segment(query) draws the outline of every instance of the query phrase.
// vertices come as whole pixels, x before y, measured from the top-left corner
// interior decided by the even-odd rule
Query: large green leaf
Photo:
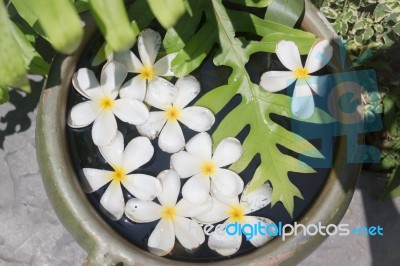
[[[184,0],[147,0],[150,7],[155,16],[162,26],[167,29],[174,26],[180,17],[184,14],[186,9],[185,5]]]
[[[304,10],[304,0],[273,0],[272,4],[270,4],[265,15],[265,19],[293,27],[296,24]]]

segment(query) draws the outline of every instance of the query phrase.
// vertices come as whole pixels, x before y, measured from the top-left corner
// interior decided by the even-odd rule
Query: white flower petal
[[[167,219],[161,219],[153,231],[149,238],[148,243],[148,247],[150,252],[159,256],[164,256],[168,254],[173,248],[175,243],[175,235],[173,223]]]
[[[137,127],[138,132],[142,135],[147,137],[152,140],[156,138],[159,134],[161,130],[166,122],[167,118],[166,117],[166,113],[163,111],[153,111],[155,112],[150,112],[148,119],[145,124],[138,126]]]
[[[257,189],[249,193],[246,193],[248,188],[249,188],[249,185],[247,185],[241,198],[240,203],[244,208],[245,210],[245,214],[248,214],[259,210],[270,204],[272,199],[272,190],[271,186],[267,183],[265,183]]]
[[[223,203],[229,206],[235,206],[239,205],[239,200],[238,196],[228,196],[224,195],[219,189],[218,190],[214,182],[211,182],[211,186],[210,191],[211,195],[222,203]]]
[[[147,121],[149,114],[148,108],[141,102],[137,100],[133,99],[118,99],[114,101],[114,105],[112,108],[113,113],[122,121],[125,122],[135,125],[141,125],[145,123]]]
[[[88,193],[96,191],[113,179],[111,177],[112,172],[111,171],[101,170],[89,168],[82,168],[83,172],[90,187]]]
[[[162,191],[161,195],[158,196],[158,199],[163,206],[173,205],[174,206],[176,205],[177,199],[179,195],[180,189],[180,178],[176,172],[172,170],[165,170],[159,174],[157,178],[159,179],[162,185]]]
[[[93,71],[86,68],[81,68],[73,75],[72,79],[72,83],[75,89],[83,96],[92,100],[97,99],[103,96],[103,93],[96,77]]]
[[[171,69],[171,64],[172,60],[176,57],[177,53],[173,53],[165,56],[156,62],[153,67],[154,67],[155,75],[158,76],[174,76],[174,74],[172,70]]]
[[[315,44],[311,49],[308,55],[305,66],[309,73],[312,73],[317,71],[321,69],[328,64],[332,57],[333,53],[333,47],[330,45],[328,40],[324,40]]]
[[[208,244],[209,248],[224,256],[228,256],[233,254],[237,252],[239,249],[241,245],[242,241],[242,237],[241,233],[232,235],[229,235],[226,231],[226,227],[229,223],[227,220],[219,230],[216,229],[210,236],[208,242]]]
[[[125,149],[123,157],[122,165],[126,172],[126,173],[130,173],[150,161],[153,156],[154,152],[154,148],[148,138],[140,136],[133,139],[128,143]]]
[[[133,195],[137,198],[141,200],[152,200],[161,194],[162,190],[161,184],[159,180],[155,177],[143,174],[130,174],[132,175],[127,175],[126,179],[122,180],[121,182],[126,189]]]
[[[148,84],[146,96],[145,100],[148,104],[161,110],[164,110],[170,106],[174,101],[178,95],[178,91],[176,87],[170,82],[162,78],[154,77]]]
[[[189,178],[182,188],[182,196],[187,200],[195,204],[202,204],[207,201],[208,197],[209,197],[210,185],[210,179],[202,174],[197,174],[190,178]]]
[[[213,201],[212,208],[207,212],[201,215],[196,216],[195,219],[202,223],[209,224],[213,224],[221,221],[228,218],[229,217],[229,213],[230,207],[227,205],[221,202],[217,199],[213,197],[212,199]]]
[[[231,197],[239,195],[243,190],[243,185],[244,187],[243,181],[238,174],[230,170],[224,169],[216,169],[215,173],[211,176],[211,179],[217,190],[221,192],[223,196]]]
[[[101,85],[104,95],[107,96],[111,97],[114,99],[117,97],[119,90],[125,79],[127,75],[127,71],[124,65],[121,64],[117,62],[111,62],[106,63],[102,69],[101,76]]]
[[[187,106],[200,92],[200,84],[197,79],[193,76],[188,76],[178,79],[175,85],[179,92],[179,93],[174,103],[174,105],[180,107],[181,109]]]
[[[293,71],[297,68],[303,68],[300,55],[299,50],[297,46],[294,42],[290,41],[281,41],[277,44],[276,49],[276,53],[279,59],[284,66],[288,69]]]
[[[116,136],[118,131],[117,127],[117,123],[115,118],[114,115],[111,110],[103,110],[99,115],[94,122],[92,129],[92,135],[93,141],[97,146],[101,146],[108,145],[113,141]]]
[[[146,91],[146,80],[141,78],[140,75],[138,75],[124,83],[119,92],[120,98],[122,98],[135,99],[139,101],[143,101],[145,97]]]
[[[264,73],[261,77],[260,86],[266,90],[267,91],[272,92],[276,92],[285,89],[293,83],[296,79],[293,72],[289,71],[271,71]]]
[[[216,148],[216,149],[212,158],[212,161],[219,167],[223,167],[231,164],[239,160],[243,153],[243,149],[239,140],[238,139],[229,137],[224,139],[220,142]]]
[[[103,157],[110,165],[114,167],[118,167],[121,166],[123,157],[124,147],[124,138],[121,132],[118,131],[117,134],[116,138],[108,145],[102,146],[99,147],[99,150]]]
[[[181,178],[187,178],[201,172],[201,163],[199,159],[185,151],[181,151],[171,156],[171,167],[178,173]]]
[[[146,201],[134,198],[131,199],[126,202],[125,213],[125,215],[131,220],[138,223],[145,223],[154,221],[161,218],[162,210],[162,206],[152,201]]]
[[[268,232],[265,232],[265,228],[262,232],[264,234],[260,234],[258,230],[258,232],[253,234],[253,237],[249,240],[252,244],[253,246],[258,247],[262,246],[263,245],[274,238],[270,235],[272,234],[273,235],[279,233],[273,231],[273,226],[272,228],[271,226],[267,228]],[[254,226],[255,224],[257,225],[261,224],[264,228],[271,224],[275,223],[269,219],[263,217],[247,216],[245,218],[245,223]],[[259,226],[256,227],[260,228]],[[267,233],[270,232],[270,234]]]
[[[202,228],[196,221],[186,218],[177,216],[173,221],[175,233],[176,237],[185,249],[192,250],[200,246],[205,240],[205,236]]]
[[[161,45],[161,37],[159,33],[153,30],[149,29],[144,29],[140,34],[138,38],[138,49],[140,56],[141,59],[144,66],[153,66]]]
[[[211,210],[213,203],[212,197],[210,196],[209,196],[205,203],[200,204],[200,205],[192,203],[184,198],[181,199],[176,205],[177,216],[178,215],[184,217],[192,217],[199,216]]]
[[[116,53],[115,52],[113,53],[110,61],[116,61],[124,65],[126,68],[128,72],[137,73],[139,73],[140,69],[143,68],[143,65],[133,52],[129,50],[124,51]]]
[[[295,87],[292,99],[291,108],[293,115],[302,119],[306,119],[310,117],[313,113],[315,108],[314,99],[312,93],[312,91],[308,84],[304,82],[297,82],[296,87]]]
[[[193,107],[188,107],[182,110],[181,112],[181,116],[179,119],[180,123],[181,122],[189,128],[195,131],[200,132],[208,131],[211,128],[215,121],[215,118],[213,114],[209,109],[203,107],[195,106],[191,106]]]
[[[87,101],[79,103],[72,108],[68,118],[68,124],[70,127],[77,128],[84,127],[90,125],[98,116],[101,111],[101,109],[99,105],[94,101]]]
[[[188,152],[193,156],[201,160],[202,161],[206,161],[211,160],[212,156],[212,140],[209,134],[205,132],[203,132],[198,134],[193,137],[187,142],[185,147]]]
[[[183,133],[181,128],[178,122],[176,121],[167,121],[160,134],[158,140],[158,142],[160,149],[166,152],[170,153],[174,153],[179,151],[183,149],[185,144],[185,141]]]
[[[306,82],[315,93],[322,97],[326,97],[330,90],[326,88],[328,88],[328,83],[330,80],[331,76],[329,75],[326,75],[322,76],[310,76],[305,80]]]
[[[123,216],[125,204],[120,183],[116,181],[112,181],[101,198],[100,203],[102,206],[113,220],[118,220]]]

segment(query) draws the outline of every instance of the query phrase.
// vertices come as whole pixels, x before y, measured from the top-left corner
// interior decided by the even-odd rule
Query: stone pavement
[[[34,134],[35,130],[36,104],[38,100],[40,89],[40,84],[34,84],[34,92],[25,98],[14,91],[11,102],[0,106],[0,265],[32,265],[37,266],[80,265],[84,262],[86,254],[63,227],[53,211],[44,191],[36,159]],[[383,178],[373,173],[364,172],[361,177],[350,207],[342,221],[353,227],[379,225],[384,228],[384,236],[371,238],[364,236],[333,236],[328,238],[316,251],[300,264],[301,266],[316,265],[400,265],[400,198],[392,201],[378,202],[371,197],[373,192],[383,185]]]

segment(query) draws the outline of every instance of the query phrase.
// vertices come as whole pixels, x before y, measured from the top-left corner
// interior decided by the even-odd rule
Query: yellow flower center
[[[215,173],[215,171],[216,167],[214,162],[209,161],[207,162],[206,162],[201,166],[201,170],[203,174],[203,175],[208,176],[209,176]]]
[[[102,97],[104,98],[100,99],[100,105],[102,109],[109,109],[113,107],[114,105],[115,104],[113,99],[109,97]]]
[[[171,220],[175,218],[176,216],[176,207],[172,206],[167,206],[163,208],[162,213],[162,217],[166,219],[171,219]]]
[[[120,182],[124,180],[125,178],[126,180],[126,175],[125,170],[121,167],[115,167],[114,170],[115,171],[111,174],[111,178],[115,181]]]
[[[152,80],[154,77],[154,70],[152,66],[145,66],[143,67],[139,70],[139,71],[141,78],[145,80]]]
[[[309,73],[307,69],[305,68],[297,68],[296,70],[295,68],[294,74],[296,78],[303,79],[308,77]]]
[[[228,212],[228,214],[231,220],[233,220],[235,222],[242,223],[244,219],[245,214],[244,213],[244,208],[242,206],[238,205],[239,206],[233,206]]]
[[[174,106],[167,108],[166,111],[166,115],[168,120],[173,121],[178,120],[180,118],[181,114],[181,113],[180,109]]]

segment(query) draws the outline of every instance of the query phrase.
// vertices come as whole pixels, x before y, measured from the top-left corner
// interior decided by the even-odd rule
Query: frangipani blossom
[[[100,146],[99,149],[104,158],[114,171],[103,170],[88,168],[83,168],[83,172],[87,180],[90,187],[89,193],[95,191],[111,181],[101,198],[100,203],[103,207],[113,219],[118,220],[121,218],[124,212],[125,203],[122,191],[121,184],[133,195],[137,198],[144,200],[152,200],[162,192],[161,182],[154,177],[143,174],[129,174],[148,162],[153,157],[154,149],[148,138],[144,137],[138,137],[131,140],[124,150],[124,137],[119,131],[114,141],[109,146]]]
[[[174,101],[162,104],[151,101],[149,103],[163,111],[156,111],[150,112],[149,118],[145,124],[137,127],[139,133],[152,139],[156,138],[159,134],[158,143],[160,148],[164,151],[170,153],[174,153],[182,150],[185,144],[185,139],[181,128],[178,121],[182,123],[192,130],[199,132],[203,132],[209,130],[215,122],[215,118],[212,112],[206,108],[197,106],[185,107],[200,93],[200,83],[192,76],[188,76],[179,79],[176,83],[176,86],[179,92],[177,97]]]
[[[201,204],[207,200],[210,192],[210,187],[217,190],[224,196],[233,197],[239,195],[243,190],[243,181],[237,173],[223,168],[237,161],[242,156],[243,150],[240,142],[234,138],[227,138],[221,141],[216,148],[212,156],[212,140],[208,133],[203,132],[198,134],[186,143],[186,151],[182,151],[171,156],[171,165],[173,169],[177,171],[181,178],[186,178],[191,177],[184,185],[182,189],[182,197],[196,204]]]
[[[85,101],[74,106],[71,111],[68,118],[68,126],[75,128],[79,128],[87,126],[93,122],[92,133],[93,142],[98,146],[102,146],[110,144],[115,138],[118,131],[115,116],[125,122],[135,125],[143,124],[148,118],[149,112],[146,106],[140,101],[133,99],[116,99],[120,88],[127,74],[125,67],[121,64],[116,62],[109,62],[102,68],[101,77],[100,85],[92,70],[84,68],[79,69],[74,75],[72,79],[72,83],[75,89],[83,96],[89,99],[89,101]]]
[[[260,223],[264,226],[274,223],[269,219],[262,217],[247,215],[266,207],[271,201],[272,188],[267,184],[265,184],[254,191],[247,194],[243,194],[239,203],[238,197],[227,198],[218,193],[212,193],[213,197],[213,202],[212,209],[205,213],[199,216],[196,216],[195,219],[202,223],[209,224],[217,223],[226,219],[221,230],[215,230],[210,236],[208,240],[208,246],[213,250],[224,256],[232,255],[238,251],[242,242],[242,235],[240,234],[229,235],[225,229],[227,225],[237,223],[243,225],[248,224],[252,226],[257,225]],[[249,240],[252,245],[256,247],[260,247],[273,238],[266,232],[262,232],[266,235],[256,234]],[[273,233],[270,229],[269,233]]]
[[[148,245],[149,251],[157,255],[162,256],[167,255],[173,248],[175,244],[175,236],[185,249],[193,250],[200,246],[205,240],[205,236],[201,226],[195,220],[188,219],[206,212],[211,209],[212,202],[211,198],[204,204],[198,206],[191,203],[185,199],[182,199],[177,203],[180,187],[180,179],[177,173],[172,170],[167,170],[160,173],[158,177],[162,184],[163,190],[160,196],[158,196],[159,204],[152,201],[145,201],[138,199],[131,199],[127,202],[125,210],[125,215],[131,220],[138,223],[142,223],[151,222],[160,219],[157,225],[151,234],[148,240]]]
[[[309,118],[313,114],[315,106],[312,91],[318,94],[321,94],[320,85],[326,77],[311,76],[311,74],[320,70],[329,62],[332,56],[333,49],[328,40],[324,40],[314,45],[309,52],[305,65],[303,66],[298,48],[294,42],[288,41],[281,41],[277,44],[276,53],[281,63],[290,71],[271,71],[267,72],[262,75],[260,84],[266,91],[275,92],[285,89],[293,83],[296,82],[293,94],[291,110],[293,114],[303,119]]]
[[[126,86],[121,87],[120,96],[122,98],[126,98],[142,100],[145,98],[147,102],[160,102],[161,104],[172,101],[177,95],[177,90],[172,83],[160,77],[174,76],[174,74],[171,70],[171,62],[175,57],[177,53],[169,54],[155,62],[156,59],[161,46],[161,37],[159,33],[150,29],[145,29],[140,34],[137,41],[139,54],[141,60],[139,60],[131,50],[112,54],[111,59],[123,63],[127,68],[128,72],[137,73],[139,74],[126,83]]]

